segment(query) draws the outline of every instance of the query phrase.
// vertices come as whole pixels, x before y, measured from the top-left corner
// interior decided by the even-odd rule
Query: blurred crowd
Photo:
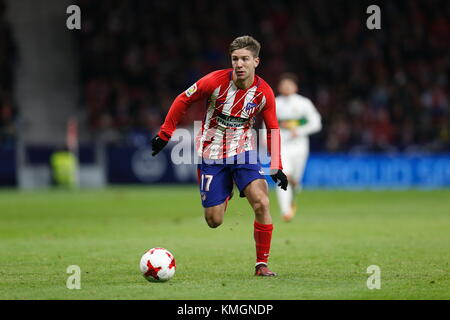
[[[285,71],[294,72],[299,76],[300,93],[312,99],[323,119],[323,130],[312,138],[312,150],[334,152],[440,152],[450,150],[449,112],[450,36],[450,2],[446,0],[411,1],[360,1],[344,0],[333,2],[324,0],[282,1],[239,0],[221,1],[194,0],[190,1],[108,0],[79,0],[82,12],[82,30],[76,34],[80,53],[81,79],[83,86],[83,102],[87,110],[90,127],[93,131],[103,132],[108,140],[130,143],[141,143],[157,130],[175,97],[208,72],[230,66],[228,44],[237,36],[250,34],[262,43],[261,64],[256,71],[276,90],[278,76]],[[381,9],[381,30],[369,30],[366,26],[368,5],[378,3]],[[181,124],[186,125],[202,118],[204,105],[194,105]]]
[[[16,48],[12,37],[12,33],[9,25],[6,19],[6,7],[4,0],[0,0],[0,147],[3,148],[13,147],[16,135],[16,126],[15,122],[17,112],[13,97],[14,70],[16,55]]]

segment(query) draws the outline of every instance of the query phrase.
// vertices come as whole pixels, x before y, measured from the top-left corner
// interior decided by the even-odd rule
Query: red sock
[[[273,224],[261,224],[256,221],[254,223],[254,236],[256,247],[256,263],[265,263],[267,264],[269,256],[271,241],[272,236]]]

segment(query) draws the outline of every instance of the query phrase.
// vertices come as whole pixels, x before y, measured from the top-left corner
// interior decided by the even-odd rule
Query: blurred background
[[[229,67],[228,45],[235,37],[246,34],[254,36],[262,44],[261,63],[256,71],[276,90],[279,74],[288,71],[299,76],[299,93],[310,98],[322,116],[323,130],[310,138],[311,154],[303,180],[305,188],[334,188],[367,189],[441,188],[450,186],[450,134],[449,85],[450,63],[450,2],[445,0],[375,1],[329,1],[319,0],[287,1],[230,1],[72,0],[0,0],[0,186],[30,189],[52,186],[58,167],[78,168],[75,184],[85,187],[101,187],[112,184],[196,183],[195,165],[174,165],[170,160],[170,147],[155,159],[150,156],[149,141],[159,128],[174,98],[202,76],[212,71]],[[377,4],[381,9],[381,30],[370,30],[366,28],[367,6]],[[81,30],[68,30],[66,8],[73,3],[81,8]],[[192,122],[203,118],[204,104],[192,105],[181,126],[192,130]],[[63,157],[68,149],[75,157]]]

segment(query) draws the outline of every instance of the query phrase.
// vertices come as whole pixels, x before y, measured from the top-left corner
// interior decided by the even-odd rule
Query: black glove
[[[151,140],[152,150],[153,150],[152,155],[153,156],[157,155],[167,144],[169,142],[162,139],[157,135]]]
[[[282,189],[286,191],[287,190],[288,182],[287,176],[280,170],[278,169],[275,174],[271,174],[272,180],[276,183],[278,183],[278,186]],[[279,179],[279,184],[278,182]]]

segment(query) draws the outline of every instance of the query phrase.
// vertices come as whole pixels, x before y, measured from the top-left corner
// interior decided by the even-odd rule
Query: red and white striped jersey
[[[275,99],[272,89],[263,79],[256,75],[253,83],[247,90],[239,89],[232,80],[232,68],[213,72],[203,77],[175,99],[158,134],[163,139],[169,140],[175,130],[178,123],[192,103],[202,99],[206,101],[207,105],[206,113],[202,123],[202,128],[197,139],[196,147],[199,155],[205,159],[221,159],[231,157],[246,151],[256,150],[255,133],[252,129],[255,120],[255,116],[261,112],[267,131],[267,146],[271,156],[271,169],[282,169],[280,154],[280,141],[278,121],[276,115]]]

